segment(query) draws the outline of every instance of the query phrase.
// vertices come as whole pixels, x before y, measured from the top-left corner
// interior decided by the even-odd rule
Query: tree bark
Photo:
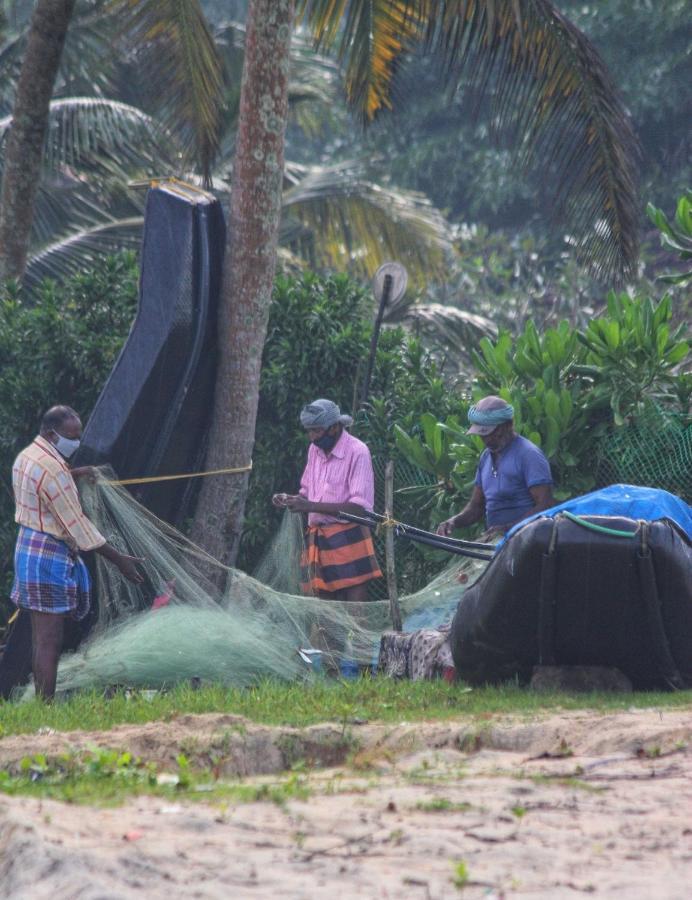
[[[49,107],[59,67],[65,39],[76,0],[38,0],[30,25],[28,40],[18,82],[12,121],[7,140],[0,200],[0,278],[22,277],[25,270],[37,191],[40,180],[44,140],[48,123]]]
[[[220,352],[207,463],[209,469],[247,465],[252,456],[259,391],[261,362],[274,278],[282,193],[285,131],[288,111],[289,52],[296,0],[251,0],[246,24],[245,53],[227,243],[219,320],[219,342]],[[204,479],[192,531],[192,538],[216,558],[230,565],[235,564],[242,530],[249,475],[230,475]]]

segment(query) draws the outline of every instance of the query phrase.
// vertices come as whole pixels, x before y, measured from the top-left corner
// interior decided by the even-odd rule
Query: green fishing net
[[[624,483],[649,486],[666,490],[680,497],[688,503],[692,502],[692,424],[689,417],[650,403],[642,412],[626,424],[611,431],[602,438],[597,449],[597,482],[599,486],[615,483]]]
[[[225,567],[136,502],[126,490],[109,482],[112,473],[104,472],[94,485],[82,486],[82,501],[86,512],[112,544],[125,552],[144,558],[145,583],[136,586],[123,579],[117,569],[95,554],[94,588],[97,620],[88,638],[75,653],[63,654],[58,671],[58,692],[117,685],[159,688],[195,678],[243,687],[265,677],[296,679],[313,677],[315,668],[309,650],[321,650],[322,671],[338,674],[345,659],[364,667],[376,664],[380,635],[391,626],[388,600],[349,604],[299,594],[300,563],[303,535],[300,517],[286,511],[281,527],[254,576]],[[486,563],[454,557],[450,565],[422,590],[399,599],[404,620],[435,625],[449,619],[464,589],[482,573]]]

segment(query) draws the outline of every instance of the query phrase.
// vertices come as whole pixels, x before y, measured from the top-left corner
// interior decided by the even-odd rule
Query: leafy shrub
[[[692,190],[688,189],[677,201],[674,223],[670,223],[663,212],[650,203],[647,206],[647,213],[652,222],[659,228],[661,244],[667,249],[677,254],[681,263],[689,266],[692,259]],[[684,272],[673,273],[660,276],[660,280],[671,284],[688,285],[692,282],[692,269]]]
[[[472,392],[475,399],[490,393],[502,396],[514,406],[516,430],[542,448],[551,463],[558,499],[592,490],[597,481],[596,452],[599,441],[610,431],[638,422],[653,407],[667,409],[684,418],[689,415],[692,392],[692,376],[679,370],[690,351],[683,324],[671,330],[672,309],[667,295],[657,305],[648,299],[610,292],[605,314],[591,320],[583,330],[573,330],[566,321],[540,335],[531,321],[514,341],[508,332],[502,332],[495,342],[483,338],[475,358],[477,370]],[[436,411],[421,418],[422,435],[396,428],[398,448],[412,461],[433,475],[436,483],[419,491],[418,500],[427,503],[432,523],[461,508],[470,491],[482,443],[479,438],[466,434],[465,418],[437,416]]]

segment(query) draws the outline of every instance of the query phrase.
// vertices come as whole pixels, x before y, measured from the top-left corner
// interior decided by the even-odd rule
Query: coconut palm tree
[[[91,0],[74,11],[51,103],[23,283],[30,289],[44,276],[63,277],[90,263],[95,255],[140,245],[144,191],[151,176],[169,174],[210,186],[227,207],[238,116],[239,84],[243,61],[244,27],[227,22],[213,33],[214,50],[225,70],[216,124],[195,117],[197,91],[186,93],[178,103],[164,91],[174,79],[169,69],[154,78],[152,60],[171,55],[155,29],[136,17],[117,62],[110,48],[119,39],[112,7]],[[447,221],[420,195],[374,184],[365,177],[363,165],[358,160],[327,168],[286,164],[284,179],[284,212],[280,241],[286,264],[347,268],[355,275],[370,277],[384,255],[403,259],[418,282],[443,268],[450,249]],[[327,113],[339,104],[337,70],[335,62],[314,52],[305,40],[293,37],[288,104],[295,122],[308,133],[315,132]],[[0,53],[0,83],[5,89],[0,99],[0,149],[0,172],[4,147],[12,122],[10,89],[26,43],[27,28],[7,41]],[[69,91],[89,92],[91,71],[98,73],[93,96],[64,95]],[[180,60],[174,70],[184,78],[187,70]],[[175,118],[187,124],[182,131],[172,126]],[[332,213],[330,229],[324,229],[325,213]]]
[[[412,47],[422,45],[436,55],[451,87],[466,85],[481,92],[492,85],[491,117],[495,128],[515,131],[518,161],[538,159],[562,175],[555,203],[572,227],[576,249],[604,275],[629,273],[636,258],[636,202],[633,171],[634,142],[627,118],[604,65],[587,40],[546,0],[299,0],[299,14],[323,50],[336,52],[345,73],[348,100],[364,123],[371,121],[399,100],[397,74]],[[295,0],[250,0],[231,200],[229,236],[219,327],[224,352],[218,377],[208,463],[212,468],[246,463],[252,448],[259,382],[259,370],[276,255],[282,190],[290,44],[295,12]],[[189,84],[214,92],[210,45],[196,0],[119,0],[119,6],[133,18],[146,51],[160,40],[198,52],[200,73],[189,72]],[[233,560],[241,532],[246,478],[203,487],[195,535],[221,559]],[[208,127],[218,106],[210,104],[211,116],[187,107],[188,116]],[[161,31],[160,22],[169,18],[178,23],[179,31]],[[37,8],[57,3],[61,0],[38,0]]]
[[[518,159],[525,164],[537,157],[560,172],[560,188],[554,202],[571,224],[580,255],[607,275],[627,274],[635,264],[637,249],[635,167],[636,144],[626,115],[605,66],[586,38],[547,0],[343,0],[299,0],[299,12],[322,50],[335,51],[344,69],[348,100],[364,122],[371,121],[396,102],[396,69],[405,63],[407,51],[422,43],[437,56],[449,82],[483,89],[493,84],[492,120],[496,127],[515,130]],[[252,53],[246,53],[241,100],[237,171],[233,183],[227,276],[224,286],[220,335],[226,350],[217,381],[208,463],[210,468],[246,464],[251,455],[259,389],[259,369],[276,255],[274,249],[279,226],[277,194],[270,195],[269,184],[276,184],[274,165],[282,158],[283,132],[277,116],[283,109],[278,93],[273,96],[271,117],[263,109],[288,60],[288,47],[283,40],[293,24],[294,0],[249,0],[248,35],[252,34]],[[231,562],[236,558],[248,479],[243,476],[221,485],[203,485],[193,535],[216,556]],[[258,146],[266,165],[250,158]],[[239,138],[252,135],[253,144]]]
[[[7,112],[8,89],[18,72],[13,109],[0,123],[0,153],[2,157],[2,198],[0,202],[0,276],[24,276],[32,226],[41,246],[43,267],[61,258],[61,241],[52,239],[52,251],[47,253],[45,221],[72,226],[62,245],[73,250],[91,243],[102,248],[113,246],[117,235],[132,235],[121,219],[132,220],[141,210],[142,202],[124,188],[133,173],[150,173],[156,164],[169,168],[186,165],[194,155],[205,175],[217,150],[222,99],[221,67],[209,29],[196,0],[184,4],[161,0],[157,7],[166,20],[166,28],[153,37],[147,30],[147,4],[123,0],[138,51],[135,64],[146,77],[153,56],[157,59],[157,70],[168,86],[155,121],[131,104],[110,101],[107,96],[128,80],[127,60],[116,60],[112,50],[123,27],[118,24],[120,10],[106,0],[37,0],[31,21],[7,37],[0,51],[0,66],[8,75],[0,92],[0,110]],[[36,215],[35,200],[43,200],[38,212],[46,208],[46,189],[50,189],[50,216]],[[112,185],[117,182],[120,209],[111,209]],[[42,186],[42,169],[50,174]],[[169,123],[176,121],[174,140]],[[81,226],[82,240],[73,225]],[[56,93],[63,99],[50,103]],[[66,215],[56,215],[60,207]]]
[[[10,130],[4,160],[2,190],[0,197],[0,277],[19,276],[24,272],[35,198],[38,186],[42,152],[50,102],[65,39],[76,0],[39,0],[35,10],[22,68],[17,85],[14,120],[14,127]]]

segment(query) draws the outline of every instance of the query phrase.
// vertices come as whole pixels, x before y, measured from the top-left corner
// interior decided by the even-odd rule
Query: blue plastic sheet
[[[508,532],[506,538],[511,537],[514,532],[534,519],[541,517],[552,517],[562,511],[568,511],[575,515],[599,515],[624,517],[636,520],[654,521],[664,519],[674,522],[688,537],[692,539],[692,507],[680,498],[666,491],[654,488],[623,484],[615,484],[564,502],[519,522]]]

